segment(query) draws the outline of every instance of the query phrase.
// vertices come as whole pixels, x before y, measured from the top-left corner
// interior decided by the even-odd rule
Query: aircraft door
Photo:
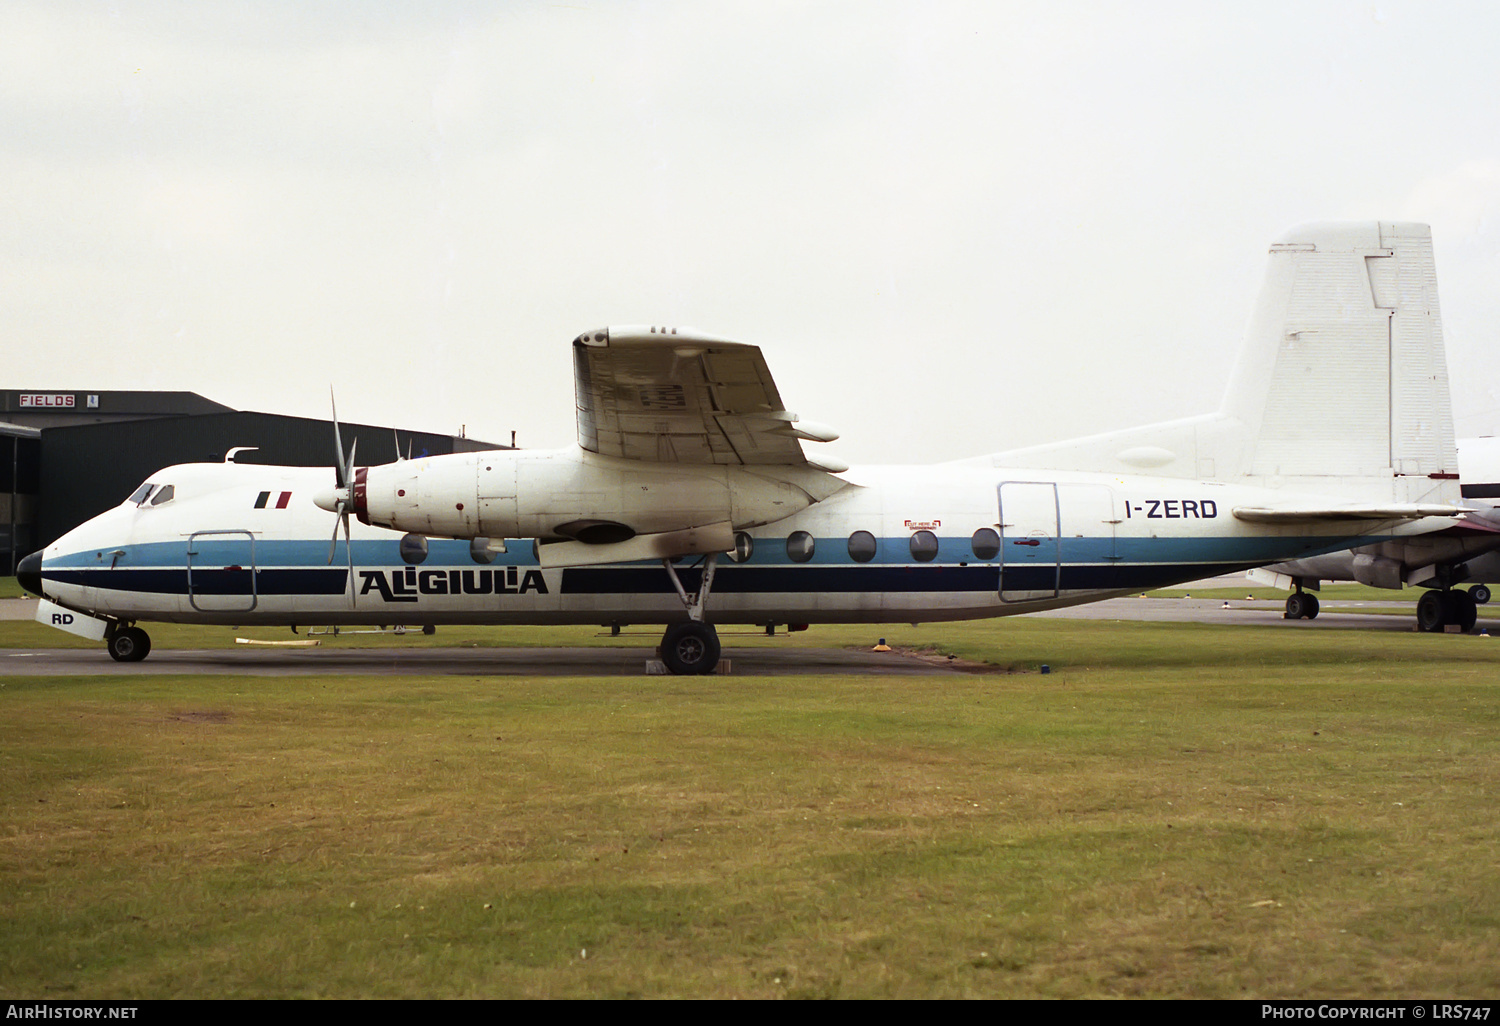
[[[1108,486],[1088,484],[1064,484],[1058,486],[1060,561],[1063,565],[1059,583],[1062,590],[1071,592],[1108,590],[1116,587],[1118,574],[1116,568],[1118,561],[1113,491]]]
[[[1021,482],[1001,482],[998,495],[1001,535],[1000,572],[1000,598],[1007,603],[1055,598],[1058,594],[1059,578],[1059,558],[1058,535],[1059,516],[1057,486],[1053,483]]]
[[[255,609],[258,603],[254,536],[249,530],[206,530],[190,534],[187,547],[187,591],[191,607],[201,612],[247,612]]]

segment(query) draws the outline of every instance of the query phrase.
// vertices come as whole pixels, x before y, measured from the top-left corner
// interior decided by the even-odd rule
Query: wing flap
[[[677,328],[613,328],[583,334],[573,342],[579,445],[601,455],[657,462],[714,465],[807,465],[799,438],[826,440],[837,435],[816,425],[811,435],[792,427],[798,418],[786,410],[759,348]]]

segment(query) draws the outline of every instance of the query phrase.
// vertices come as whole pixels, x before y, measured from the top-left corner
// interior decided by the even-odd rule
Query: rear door
[[[1031,601],[1054,598],[1058,595],[1059,575],[1059,516],[1057,486],[1050,482],[1002,482],[999,486],[999,515],[1001,540],[1000,563],[1000,599],[1006,602]]]

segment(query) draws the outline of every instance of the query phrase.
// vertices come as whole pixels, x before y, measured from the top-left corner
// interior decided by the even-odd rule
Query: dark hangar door
[[[1054,483],[1018,482],[1002,482],[999,486],[999,516],[1001,532],[1000,573],[1000,597],[1003,602],[1019,602],[1054,598],[1058,595],[1059,577],[1059,552],[1058,537],[1059,513],[1057,487]]]

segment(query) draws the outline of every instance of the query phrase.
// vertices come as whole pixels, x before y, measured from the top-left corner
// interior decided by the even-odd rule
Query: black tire
[[[1441,591],[1429,590],[1420,597],[1416,608],[1417,624],[1420,631],[1427,632],[1437,632],[1442,631],[1447,621],[1447,604]]]
[[[679,675],[699,675],[713,673],[719,660],[721,647],[715,628],[711,624],[690,621],[671,625],[664,634],[660,649],[662,661],[671,673]]]
[[[1316,595],[1308,593],[1303,593],[1304,605],[1303,614],[1303,618],[1310,620],[1316,619],[1320,611],[1320,604]]]
[[[1315,599],[1311,595],[1301,592],[1294,592],[1287,597],[1285,608],[1284,618],[1293,620],[1307,618],[1316,615]],[[1310,616],[1308,611],[1310,602],[1312,604],[1313,612]]]
[[[1486,585],[1480,584],[1472,587],[1469,591],[1470,596],[1476,604],[1485,604],[1489,602],[1491,598],[1491,594],[1490,590]]]
[[[142,629],[135,627],[118,629],[107,641],[107,649],[114,660],[122,662],[137,662],[146,658],[151,648],[150,636]]]
[[[1477,621],[1477,605],[1469,592],[1455,589],[1444,593],[1446,619],[1449,624],[1457,625],[1464,633],[1471,632]]]

